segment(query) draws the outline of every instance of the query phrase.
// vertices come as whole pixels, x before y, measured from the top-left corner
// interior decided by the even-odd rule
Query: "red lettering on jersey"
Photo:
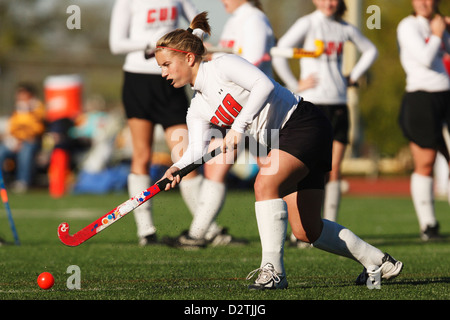
[[[219,105],[219,106],[215,113],[216,117],[220,119],[226,126],[231,126],[234,120],[234,119],[229,113],[225,111],[221,105]]]
[[[162,8],[160,11],[160,21],[164,21],[167,20],[168,16],[168,8]]]
[[[229,94],[227,94],[223,100],[222,103],[229,112],[235,117],[237,117],[237,116],[242,109],[242,106]]]
[[[178,14],[178,10],[177,7],[165,7],[167,8],[154,9],[150,9],[147,14],[147,23],[153,23],[159,21],[163,22],[169,19],[171,20],[175,20],[176,19]],[[169,15],[169,11],[170,13],[170,18]],[[158,10],[159,12],[156,11]]]
[[[177,7],[172,7],[172,11],[171,18],[172,20],[176,20],[178,15],[178,11]]]
[[[232,48],[234,47],[235,41],[233,40],[221,40],[220,42],[220,46],[223,48]]]
[[[152,23],[156,21],[156,19],[153,15],[157,12],[156,11],[155,9],[152,9],[148,11],[147,18],[147,23]]]
[[[231,126],[234,121],[234,119],[238,116],[240,111],[242,110],[242,106],[228,93],[223,100],[221,105],[217,108],[214,116],[209,120],[214,124],[223,127],[227,127]]]
[[[220,126],[219,121],[216,117],[217,116],[213,116],[210,120],[210,122],[218,126]]]
[[[338,55],[342,55],[343,49],[343,44],[341,41],[338,46],[337,53]]]
[[[325,46],[325,54],[328,55],[332,55],[334,54],[341,55],[343,50],[343,43],[341,42],[336,43],[334,42],[327,42]]]

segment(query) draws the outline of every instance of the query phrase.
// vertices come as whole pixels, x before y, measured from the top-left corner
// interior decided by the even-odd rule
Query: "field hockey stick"
[[[69,235],[69,224],[65,222],[60,224],[58,228],[58,237],[66,246],[77,246],[89,239],[103,230],[159,193],[160,191],[164,190],[167,184],[171,182],[167,177],[121,204],[106,214],[96,220],[73,235]],[[176,176],[184,177],[188,174],[219,154],[221,153],[220,147],[205,155],[174,174]]]
[[[291,48],[271,47],[270,54],[274,57],[281,57],[293,59],[310,58],[316,58],[320,56],[324,51],[324,45],[323,41],[319,40],[315,40],[314,43],[316,47],[315,51],[310,51],[300,48]]]
[[[18,235],[12,215],[9,203],[6,189],[4,183],[2,172],[1,168],[0,171],[0,190],[1,198],[5,208],[7,214],[10,227],[11,231],[12,231],[15,242],[16,245],[20,245],[20,243]]]
[[[241,49],[237,49],[225,47],[211,46],[210,47],[206,47],[208,53],[231,53],[238,54],[238,55],[242,53],[242,51]]]
[[[324,45],[323,41],[319,40],[315,40],[316,50],[310,51],[300,48],[288,48],[272,47],[269,54],[273,57],[282,57],[295,59],[299,59],[307,57],[313,58],[318,57],[323,53],[324,49]],[[208,47],[207,49],[209,53],[233,53],[238,55],[242,53],[241,49],[228,48],[224,48],[218,47],[212,46],[214,47]]]

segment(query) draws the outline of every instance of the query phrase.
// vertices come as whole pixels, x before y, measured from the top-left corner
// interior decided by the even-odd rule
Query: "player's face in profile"
[[[187,59],[187,54],[182,53],[174,52],[168,49],[164,49],[156,51],[155,57],[161,69],[163,77],[170,81],[170,84],[176,88],[180,88],[187,84],[191,82],[191,74],[189,66]]]

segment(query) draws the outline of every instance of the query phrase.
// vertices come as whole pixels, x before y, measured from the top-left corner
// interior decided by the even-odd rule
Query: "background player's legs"
[[[154,124],[149,121],[135,118],[130,118],[128,122],[131,134],[133,151],[130,172],[128,179],[128,191],[131,197],[148,188],[151,184],[149,172],[149,168],[152,154],[151,145],[152,145]],[[151,207],[151,199],[134,210],[135,221],[137,226],[137,233],[140,240],[140,244],[144,244],[155,241],[156,228],[153,223]]]
[[[190,228],[189,234],[194,238],[206,238],[208,235],[209,240],[220,232],[222,228],[215,223],[215,219],[219,213],[225,201],[226,193],[226,177],[234,161],[234,153],[226,153],[219,156],[204,165],[204,182],[200,194],[200,201]],[[215,138],[210,142],[209,150],[212,150],[222,144],[222,139]]]
[[[435,149],[423,148],[412,142],[410,142],[410,148],[414,162],[414,171],[411,177],[411,194],[418,220],[422,239],[427,241],[431,237],[437,236],[438,229],[438,224],[435,215],[434,207],[433,180],[433,168],[437,153]]]
[[[333,142],[332,159],[332,169],[329,174],[329,178],[326,184],[325,189],[325,196],[323,212],[323,218],[332,221],[337,221],[337,218],[340,204],[341,196],[341,166],[342,160],[344,156],[346,145],[338,141],[334,140]]]
[[[197,171],[193,171],[184,177],[179,185],[180,191],[184,201],[192,215],[194,215],[197,209],[199,201],[199,193],[203,183],[203,176],[197,173]],[[180,124],[165,128],[165,139],[171,153],[172,162],[177,162],[182,156],[188,145],[188,132],[186,124]]]

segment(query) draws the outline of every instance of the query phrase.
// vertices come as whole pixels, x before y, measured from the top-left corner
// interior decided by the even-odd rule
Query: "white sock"
[[[432,177],[420,175],[414,172],[411,176],[411,186],[410,184],[412,198],[419,223],[420,228],[423,232],[428,226],[435,226],[437,222],[435,217],[434,206],[433,183],[433,179]]]
[[[192,222],[190,227],[189,234],[192,238],[199,239],[204,238],[209,229],[215,225],[214,220],[222,207],[225,199],[226,191],[226,187],[225,183],[217,182],[204,178],[200,191],[200,195],[197,208]]]
[[[144,237],[155,233],[156,229],[153,223],[151,208],[151,199],[150,199],[144,203],[134,210],[134,216],[137,228],[137,233],[138,237]],[[151,186],[151,181],[149,175],[141,175],[130,173],[128,176],[128,190],[130,197],[136,196],[137,195]]]
[[[181,195],[184,201],[192,215],[194,217],[198,206],[200,194],[201,194],[201,187],[204,179],[203,176],[199,174],[193,178],[189,179],[183,179],[179,185]]]
[[[365,267],[376,265],[378,266],[382,264],[383,252],[357,237],[352,231],[334,222],[326,220],[323,220],[323,228],[320,237],[313,244],[314,247],[328,252],[353,259],[361,263]]]
[[[341,189],[340,191],[341,184],[339,179],[335,181],[331,181],[326,184],[325,189],[325,196],[324,205],[323,218],[332,221],[337,221],[337,217],[340,203],[341,195]]]
[[[270,199],[272,200],[259,201],[255,202],[255,210],[262,249],[262,253],[261,268],[268,263],[272,264],[277,272],[285,276],[284,261],[283,263],[284,245],[288,220],[287,206],[284,200],[280,199]]]

